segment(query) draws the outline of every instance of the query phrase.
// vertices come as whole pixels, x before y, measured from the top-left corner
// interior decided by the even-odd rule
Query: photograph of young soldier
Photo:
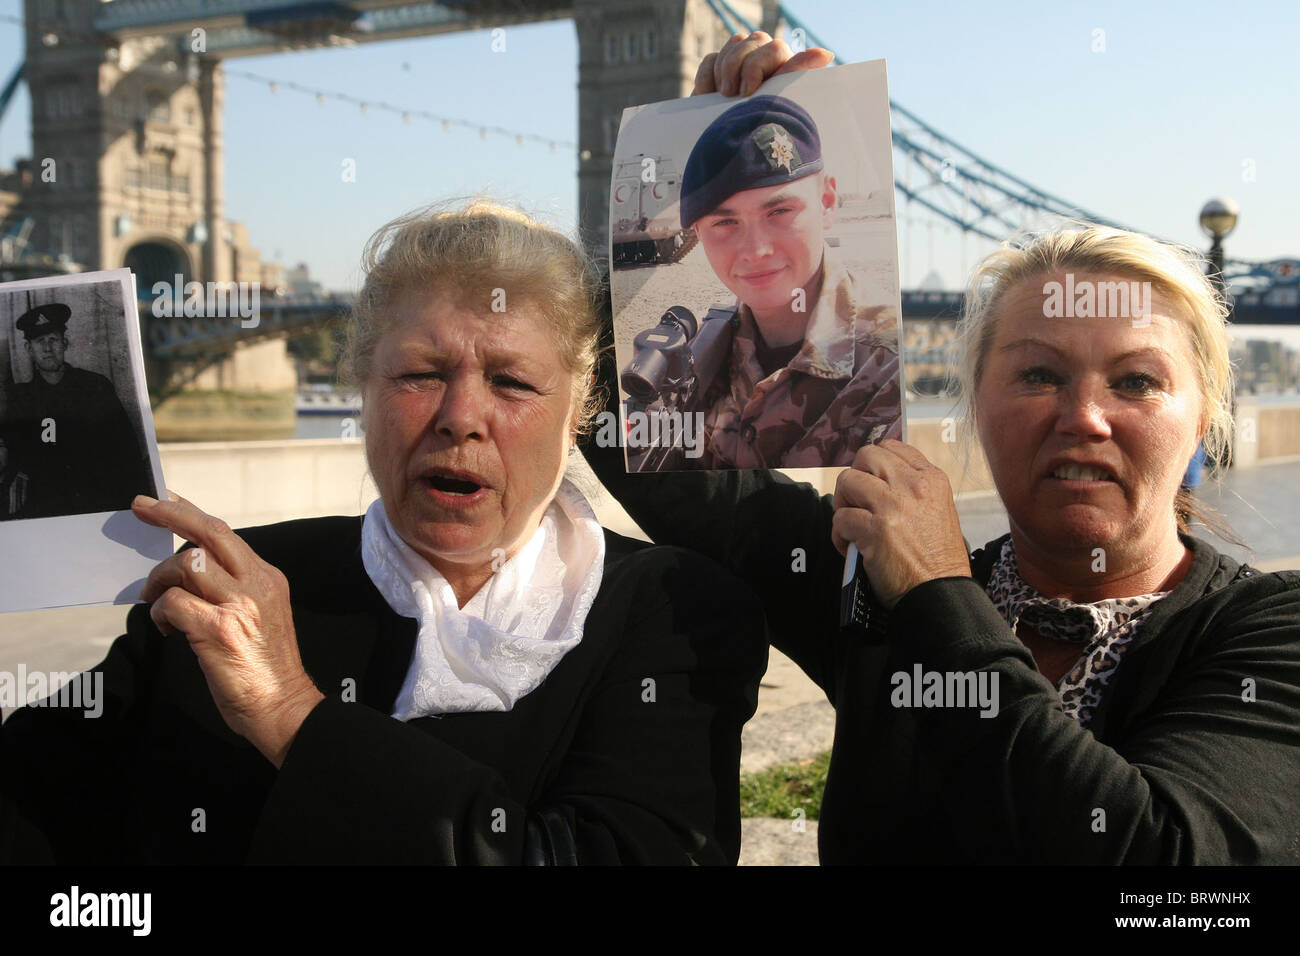
[[[692,149],[683,172],[679,215],[683,229],[694,228],[714,274],[735,297],[724,362],[695,408],[703,409],[704,453],[676,457],[674,468],[707,469],[844,466],[862,445],[901,435],[898,315],[880,286],[846,264],[826,239],[838,206],[836,178],[824,167],[820,133],[810,113],[789,98],[757,95],[727,110],[707,127]]]
[[[23,512],[5,517],[36,518],[124,510],[136,494],[156,492],[137,429],[131,422],[113,383],[103,375],[74,365],[65,357],[77,333],[68,334],[69,324],[78,324],[71,306],[57,301],[29,308],[13,322],[32,364],[30,380],[11,383],[6,389],[4,423],[11,466],[27,475],[27,498]]]

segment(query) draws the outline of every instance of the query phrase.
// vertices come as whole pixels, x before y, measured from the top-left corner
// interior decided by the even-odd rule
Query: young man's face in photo
[[[715,274],[739,300],[759,316],[777,314],[790,309],[795,288],[805,288],[813,278],[822,260],[824,230],[831,224],[836,198],[834,178],[819,172],[785,184],[738,191],[696,222],[697,232]]]

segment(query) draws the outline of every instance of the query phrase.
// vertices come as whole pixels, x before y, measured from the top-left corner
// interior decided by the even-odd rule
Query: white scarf
[[[543,516],[540,527],[517,554],[503,564],[461,610],[449,582],[395,533],[380,499],[371,504],[363,523],[362,554],[365,571],[395,613],[419,621],[418,638],[408,673],[396,700],[392,717],[405,721],[421,716],[476,711],[509,711],[517,700],[538,687],[564,655],[581,641],[584,623],[602,581],[605,552],[604,533],[584,495],[566,477]]]

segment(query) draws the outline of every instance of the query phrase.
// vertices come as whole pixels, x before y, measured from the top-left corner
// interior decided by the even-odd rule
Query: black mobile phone
[[[872,592],[859,551],[851,542],[847,549],[841,593],[840,623],[842,629],[857,631],[876,642],[883,642],[887,635],[887,612]]]

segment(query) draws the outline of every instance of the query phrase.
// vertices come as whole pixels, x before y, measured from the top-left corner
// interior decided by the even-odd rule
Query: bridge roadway
[[[155,315],[156,300],[141,299],[138,306],[146,348],[153,357],[162,359],[183,357],[215,350],[227,350],[237,345],[301,331],[320,324],[341,321],[349,314],[355,301],[355,295],[341,293],[301,296],[258,295],[256,314],[244,318],[237,310],[238,304],[249,305],[238,299],[238,290],[232,290],[227,298],[204,303],[203,315]]]
[[[355,297],[347,292],[302,297],[265,295],[259,297],[259,314],[255,323],[221,309],[200,316],[153,317],[154,300],[142,299],[138,307],[145,331],[145,345],[152,355],[159,359],[180,358],[212,349],[229,349],[238,344],[303,330],[318,325],[343,319],[351,310]],[[962,292],[904,290],[901,295],[903,318],[908,321],[953,321],[959,317],[965,299]],[[1257,294],[1237,301],[1231,320],[1240,324],[1300,325],[1300,307],[1270,305],[1262,302]]]
[[[493,0],[364,0],[296,2],[292,0],[112,0],[104,3],[94,17],[95,29],[118,40],[153,36],[188,37],[196,27],[206,31],[206,52],[224,59],[271,54],[290,48],[312,48],[508,26],[573,17],[573,0],[529,0],[528,4]]]

